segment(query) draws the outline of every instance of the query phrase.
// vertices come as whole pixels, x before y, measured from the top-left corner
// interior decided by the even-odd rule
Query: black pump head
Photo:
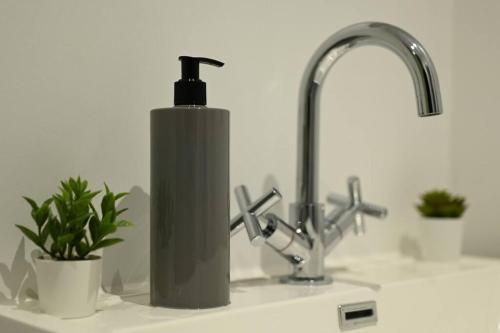
[[[206,84],[199,79],[199,63],[206,64],[218,67],[222,67],[224,63],[213,59],[198,57],[180,56],[179,59],[182,64],[182,78],[174,83],[174,105],[206,105]]]

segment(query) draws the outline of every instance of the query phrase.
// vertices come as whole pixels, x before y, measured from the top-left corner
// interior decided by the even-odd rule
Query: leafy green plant
[[[59,193],[54,194],[42,203],[38,204],[31,198],[23,197],[31,207],[31,215],[36,225],[35,231],[21,225],[16,225],[26,237],[52,258],[58,260],[82,260],[87,259],[90,253],[99,249],[116,244],[124,240],[120,238],[109,238],[118,228],[133,225],[128,221],[118,218],[126,209],[117,210],[116,201],[129,193],[119,193],[115,195],[105,183],[105,191],[100,203],[100,214],[91,202],[102,191],[91,191],[88,187],[88,182],[79,177],[60,182]],[[55,207],[56,214],[51,210]]]
[[[421,202],[415,206],[422,216],[434,218],[457,218],[461,217],[467,208],[467,206],[465,198],[461,196],[451,194],[445,190],[435,190],[424,193],[420,197]]]

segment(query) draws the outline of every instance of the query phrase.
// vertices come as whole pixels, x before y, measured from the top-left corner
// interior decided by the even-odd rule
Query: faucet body
[[[293,265],[294,270],[292,275],[284,278],[283,282],[296,283],[327,283],[331,280],[324,275],[324,257],[352,228],[358,234],[364,233],[363,214],[380,218],[385,216],[387,212],[385,208],[365,203],[361,199],[360,180],[352,176],[348,181],[349,196],[347,198],[334,194],[329,195],[328,200],[338,207],[326,216],[324,212],[324,206],[318,199],[319,123],[319,104],[322,85],[329,71],[339,58],[356,47],[367,45],[381,46],[396,53],[406,65],[413,80],[417,101],[418,115],[422,117],[442,114],[442,110],[439,86],[436,70],[429,55],[421,44],[411,35],[397,27],[384,23],[368,22],[351,25],[339,31],[326,40],[314,54],[306,68],[300,88],[298,122],[297,181],[296,202],[290,205],[289,224],[272,214],[265,214],[265,210],[259,211],[254,220],[250,221],[241,214],[231,221],[231,231],[232,235],[242,228],[243,223],[246,227],[256,229],[248,237],[257,244],[264,243],[255,240],[265,239],[265,243],[272,247]],[[245,199],[240,193],[240,208],[244,210],[252,205],[248,192]]]

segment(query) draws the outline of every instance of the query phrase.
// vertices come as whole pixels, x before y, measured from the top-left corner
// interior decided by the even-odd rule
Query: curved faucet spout
[[[328,253],[352,229],[357,235],[364,232],[364,215],[380,218],[386,215],[387,211],[384,207],[368,203],[362,200],[360,181],[357,177],[348,177],[348,196],[329,195],[329,201],[338,207],[331,213],[325,216],[324,205],[318,201],[319,109],[319,96],[326,75],[336,61],[351,49],[365,45],[381,46],[393,51],[403,60],[410,72],[415,88],[419,117],[442,114],[442,110],[438,79],[432,60],[421,44],[414,38],[403,30],[389,24],[370,22],[352,25],[339,31],[326,40],[314,54],[306,69],[302,82],[300,92],[298,146],[297,202],[290,205],[289,224],[272,213],[263,215],[265,209],[256,208],[269,208],[278,198],[275,190],[252,204],[245,188],[237,189],[237,195],[242,212],[231,223],[232,234],[241,228],[246,227],[251,241],[257,245],[262,244],[262,240],[292,264],[294,273],[279,280],[284,283],[314,285],[328,284],[332,281],[331,276],[325,275],[324,258]]]
[[[369,22],[352,25],[340,30],[323,43],[313,56],[307,67],[301,84],[299,106],[298,168],[297,173],[297,204],[302,205],[310,205],[318,202],[318,181],[319,97],[322,84],[329,70],[338,59],[350,50],[359,46],[368,45],[381,46],[393,51],[403,60],[410,72],[415,88],[419,116],[429,116],[441,114],[442,110],[441,100],[438,80],[435,68],[430,57],[420,42],[406,32],[394,26],[383,23]]]

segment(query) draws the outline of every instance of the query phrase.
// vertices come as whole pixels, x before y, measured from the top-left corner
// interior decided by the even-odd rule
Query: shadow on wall
[[[134,186],[130,190],[128,195],[118,205],[118,209],[129,208],[122,216],[125,219],[134,223],[134,226],[127,228],[119,228],[115,236],[125,239],[124,242],[103,250],[103,263],[102,286],[105,291],[111,293],[119,295],[127,295],[145,293],[149,292],[149,227],[150,223],[149,214],[149,207],[150,197],[140,186]]]
[[[22,304],[29,299],[37,298],[36,277],[33,263],[35,258],[41,254],[39,250],[32,250],[29,262],[26,258],[25,240],[23,236],[20,241],[11,264],[0,263],[0,277],[7,288],[10,294],[6,295],[0,292],[0,304]]]

